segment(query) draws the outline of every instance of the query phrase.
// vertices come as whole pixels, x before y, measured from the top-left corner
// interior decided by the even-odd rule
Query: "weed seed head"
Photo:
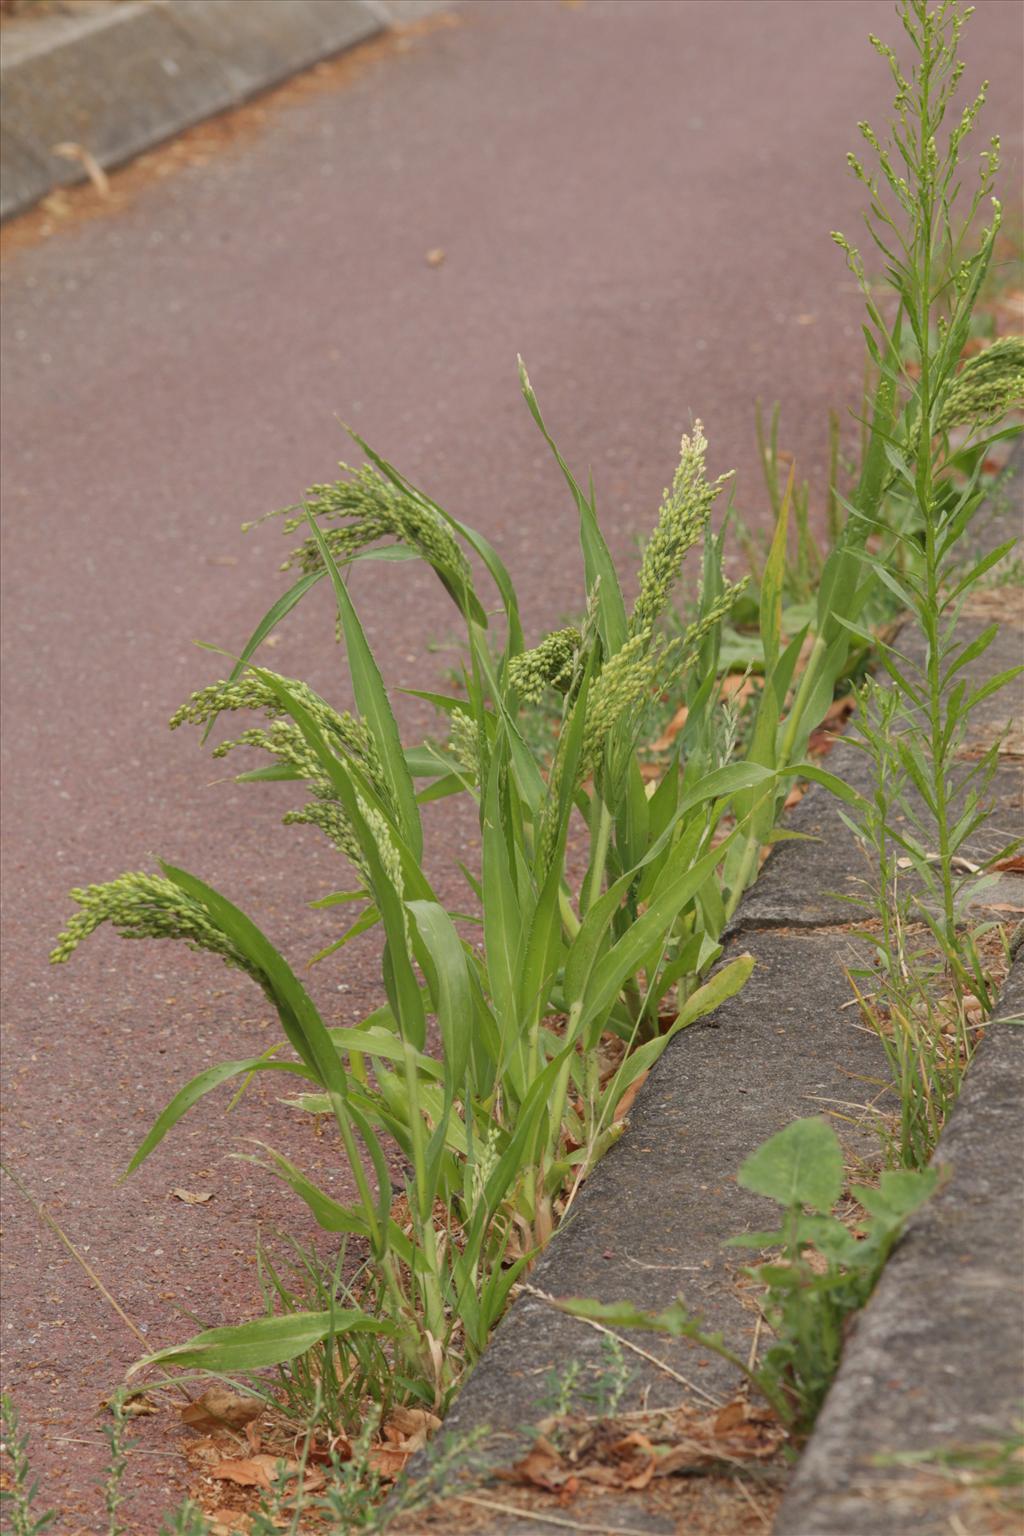
[[[474,779],[480,779],[480,746],[478,729],[476,721],[462,709],[454,709],[450,718],[450,746],[453,756],[467,775]]]
[[[110,923],[121,937],[130,939],[167,938],[183,940],[191,949],[218,954],[228,964],[249,974],[266,990],[265,977],[212,921],[205,907],[165,877],[136,872],[122,874],[113,881],[72,890],[70,894],[82,909],[71,918],[50,955],[51,964],[65,963],[85,938],[104,923]]]
[[[995,342],[981,353],[968,359],[952,384],[941,411],[938,423],[939,430],[945,431],[957,425],[985,423],[998,420],[1010,410],[1024,403],[1024,336],[1007,336]]]
[[[580,651],[582,639],[580,631],[571,625],[548,634],[534,649],[524,652],[510,660],[508,670],[509,681],[523,701],[534,703],[540,700],[546,688],[553,687],[564,693],[568,691],[574,677],[577,657]]]
[[[244,709],[262,712],[269,722],[268,727],[252,727],[214,747],[213,757],[221,759],[240,746],[266,751],[281,765],[290,768],[312,788],[315,799],[303,808],[286,813],[284,824],[317,826],[366,878],[365,862],[359,842],[321,760],[298,724],[286,715],[285,708],[266,676],[276,678],[303,706],[329,748],[339,758],[354,763],[386,806],[391,807],[391,794],[372,735],[365,724],[347,712],[338,713],[304,682],[253,671],[234,681],[214,684],[193,694],[170,720],[172,730],[184,723],[206,724],[223,712]]]
[[[630,635],[650,634],[666,606],[679,577],[685,554],[704,536],[713,503],[721,493],[732,474],[723,475],[711,485],[706,478],[705,461],[708,444],[698,419],[690,436],[684,435],[681,441],[680,461],[671,486],[664,491],[657,524],[644,550],[639,578],[639,593],[630,622]]]
[[[347,561],[364,548],[387,538],[411,548],[461,590],[472,584],[470,567],[450,528],[432,507],[418,497],[395,486],[371,465],[356,469],[343,463],[338,467],[350,478],[311,486],[301,507],[290,507],[268,516],[282,516],[285,534],[306,526],[306,510],[324,526],[324,535],[332,556],[339,562]],[[311,536],[293,550],[281,568],[285,571],[297,566],[304,574],[324,568],[318,543]]]

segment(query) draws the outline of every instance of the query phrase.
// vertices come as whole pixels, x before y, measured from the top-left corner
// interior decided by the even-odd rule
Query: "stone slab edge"
[[[1019,952],[934,1160],[948,1171],[948,1183],[912,1220],[845,1346],[842,1364],[785,1498],[775,1526],[776,1536],[878,1536],[883,1530],[927,1536],[973,1526],[967,1497],[960,1510],[917,1469],[882,1463],[881,1458],[942,1452],[952,1447],[1006,1441],[1019,1414],[1024,1385],[1024,1197],[1020,1178],[1024,1149],[1024,953]]]
[[[52,153],[55,145],[70,141],[86,150],[107,170],[202,120],[241,103],[315,63],[382,32],[449,7],[446,0],[244,0],[136,0],[132,3],[86,11],[71,18],[46,15],[19,25],[19,32],[0,35],[0,220],[26,210],[57,186],[84,179],[80,164]]]

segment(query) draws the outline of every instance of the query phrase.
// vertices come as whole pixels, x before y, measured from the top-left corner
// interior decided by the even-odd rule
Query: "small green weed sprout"
[[[585,1404],[593,1417],[608,1418],[615,1416],[633,1374],[626,1361],[621,1341],[613,1334],[605,1332],[600,1340],[604,1361],[603,1370],[585,1379],[583,1367],[578,1360],[571,1360],[563,1366],[548,1373],[540,1402],[549,1417],[557,1420],[578,1415]]]
[[[14,1536],[37,1536],[51,1525],[56,1518],[55,1510],[36,1515],[32,1507],[38,1495],[38,1480],[32,1476],[28,1452],[29,1437],[20,1427],[19,1416],[12,1397],[5,1393],[0,1396],[0,1427],[2,1431],[2,1453],[9,1467],[10,1487],[0,1488],[0,1504],[9,1520]]]
[[[124,1395],[119,1393],[111,1398],[109,1406],[112,1421],[104,1427],[104,1434],[109,1446],[109,1456],[107,1473],[103,1487],[104,1501],[107,1517],[107,1536],[125,1536],[127,1529],[122,1523],[121,1512],[124,1502],[123,1484],[128,1465],[126,1451],[127,1420],[124,1411]]]
[[[621,1341],[612,1332],[601,1336],[601,1349],[604,1360],[603,1369],[582,1395],[590,1407],[591,1413],[601,1418],[613,1418],[619,1410],[623,1399],[633,1377],[633,1373],[628,1365]]]
[[[560,1418],[570,1413],[578,1390],[582,1367],[578,1360],[571,1360],[564,1365],[548,1372],[540,1399],[541,1404],[549,1415]]]
[[[822,1118],[814,1117],[795,1121],[756,1150],[742,1166],[737,1179],[743,1187],[774,1200],[783,1210],[782,1225],[775,1230],[745,1234],[730,1240],[732,1246],[779,1249],[779,1258],[746,1271],[765,1286],[764,1315],[776,1338],[761,1362],[750,1366],[718,1333],[709,1333],[681,1299],[656,1314],[629,1304],[573,1300],[556,1303],[563,1311],[613,1327],[645,1329],[691,1339],[727,1360],[753,1384],[795,1436],[808,1434],[838,1365],[845,1319],[866,1302],[907,1217],[929,1197],[938,1182],[937,1171],[883,1173],[879,1187],[855,1186],[850,1191],[866,1212],[863,1237],[857,1237],[832,1212],[844,1189],[843,1155],[835,1132]]]

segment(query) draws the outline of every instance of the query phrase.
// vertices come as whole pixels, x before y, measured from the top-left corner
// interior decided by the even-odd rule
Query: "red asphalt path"
[[[519,582],[531,636],[580,604],[573,509],[518,395],[514,356],[522,351],[549,422],[571,464],[593,469],[609,539],[623,560],[652,519],[684,429],[703,418],[714,472],[737,465],[741,504],[757,510],[753,401],[780,399],[785,441],[820,490],[826,455],[826,409],[855,404],[861,376],[860,303],[829,230],[857,235],[861,193],[843,167],[860,118],[883,119],[890,80],[865,35],[895,36],[893,6],[873,0],[491,1],[381,57],[339,89],[272,113],[263,133],[147,189],[128,209],[14,254],[5,273],[4,334],[5,1155],[157,1347],[191,1332],[184,1308],[212,1326],[251,1314],[256,1223],[309,1230],[266,1176],[226,1156],[255,1134],[285,1147],[339,1191],[333,1152],[259,1086],[226,1123],[221,1099],[190,1117],[126,1187],[114,1182],[157,1110],[202,1065],[259,1051],[278,1035],[252,985],[189,951],[95,937],[65,969],[47,968],[47,949],[71,911],[67,888],[167,858],[201,874],[250,911],[298,966],[337,930],[303,903],[347,883],[343,865],[314,831],[277,825],[290,794],[222,783],[192,733],[167,734],[166,720],[187,693],[220,673],[193,638],[236,647],[282,586],[275,528],[241,539],[240,522],[295,498],[346,454],[339,415],[501,549]],[[141,1348],[6,1179],[4,1225],[6,1383],[33,1435],[34,1459],[64,1531],[106,1529],[92,1481],[103,1461],[95,1407]],[[365,566],[352,587],[387,677],[401,684],[436,687],[448,657],[426,648],[453,631],[449,609],[427,572]],[[1003,132],[1007,198],[1020,170],[1022,13],[1017,3],[982,0],[965,36],[966,81],[993,80],[984,132]],[[316,592],[267,659],[346,701],[327,592]],[[171,1433],[146,1422],[130,1470],[133,1529],[153,1532],[188,1480]],[[312,975],[314,995],[341,1022],[377,1004],[372,956],[350,952]],[[439,807],[431,822],[434,870],[472,856],[472,820]],[[172,1199],[174,1186],[215,1192],[202,1207]],[[410,733],[430,718],[408,709]]]

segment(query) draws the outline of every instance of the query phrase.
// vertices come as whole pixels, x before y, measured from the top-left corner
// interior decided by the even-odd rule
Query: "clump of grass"
[[[277,949],[234,904],[193,875],[166,863],[160,875],[131,874],[74,893],[80,907],[52,954],[61,963],[104,921],[126,937],[177,937],[249,974],[276,1008],[284,1038],[267,1053],[202,1070],[160,1115],[129,1166],[136,1169],[188,1110],[223,1083],[269,1070],[296,1078],[295,1108],[332,1119],[356,1195],[343,1204],[271,1147],[252,1159],[292,1188],[324,1228],[365,1244],[368,1265],[355,1293],[315,1282],[309,1303],[296,1307],[279,1272],[263,1258],[269,1314],[235,1329],[215,1329],[151,1358],[163,1364],[225,1372],[287,1366],[286,1390],[308,1394],[312,1372],[330,1415],[354,1424],[364,1394],[443,1409],[463,1368],[479,1356],[510,1292],[590,1169],[622,1129],[622,1102],[676,1034],[742,987],[753,961],[741,955],[714,972],[725,915],[718,869],[755,814],[739,798],[775,785],[775,765],[691,761],[648,796],[637,759],[648,704],[699,666],[740,589],[719,579],[688,626],[670,634],[660,627],[689,552],[704,540],[727,477],[709,480],[701,425],[685,437],[640,564],[637,601],[629,611],[594,510],[551,439],[524,368],[522,395],[565,475],[580,524],[586,617],[527,646],[513,584],[493,548],[416,489],[363,442],[371,466],[332,487],[313,487],[302,520],[289,513],[284,526],[308,535],[292,556],[304,574],[259,623],[230,677],[193,695],[171,720],[210,728],[224,712],[256,711],[265,722],[214,748],[215,757],[244,746],[267,755],[270,763],[241,774],[244,781],[298,781],[313,789],[313,803],[285,820],[316,821],[348,861],[356,886],[318,903],[325,911],[358,902],[356,920],[316,956],[321,962],[373,927],[383,931],[382,1006],[353,1029],[332,1027]],[[450,743],[407,750],[339,565],[384,551],[428,561],[465,622],[467,659],[461,697],[428,693],[450,722]],[[253,650],[315,582],[327,577],[332,586],[357,709],[341,713],[303,683],[251,664]],[[481,865],[468,875],[482,944],[468,943],[424,876],[422,805],[453,793],[471,797],[480,821]],[[538,696],[561,701],[550,759],[532,752],[519,724]],[[503,646],[496,647],[469,555],[481,560],[502,604]],[[583,878],[570,877],[569,824],[582,828],[589,846]],[[389,1155],[396,1144],[410,1172],[396,1202]]]

